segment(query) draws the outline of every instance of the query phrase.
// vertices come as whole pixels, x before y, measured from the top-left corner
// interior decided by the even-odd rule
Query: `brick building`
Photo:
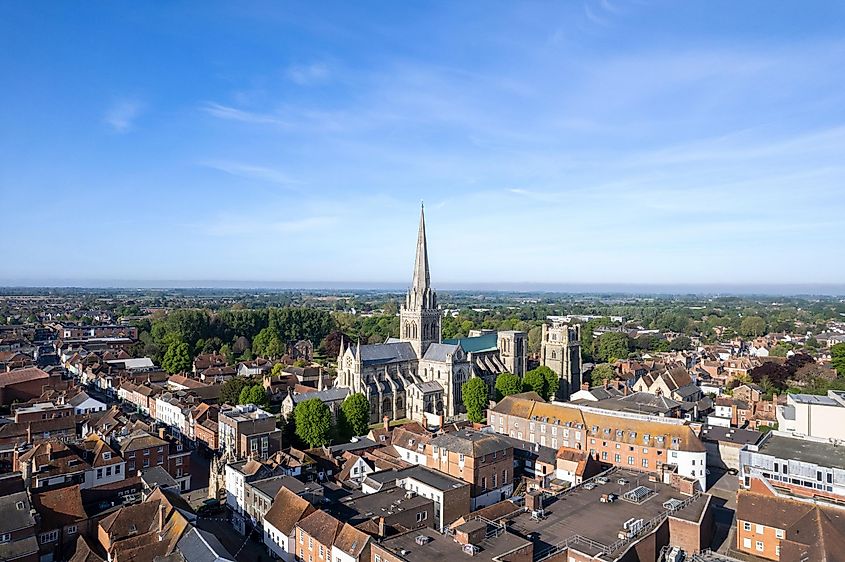
[[[706,489],[706,448],[690,426],[683,421],[622,412],[613,412],[581,405],[563,404],[550,404],[515,395],[506,397],[487,413],[488,424],[498,433],[555,449],[562,447],[586,451],[595,459],[605,464],[648,472],[661,472],[665,465],[675,466],[679,475],[697,480],[701,489]]]
[[[513,491],[513,447],[507,439],[496,435],[469,430],[464,430],[454,433],[446,433],[431,439],[425,465],[471,484],[471,509],[476,509],[510,497]]]

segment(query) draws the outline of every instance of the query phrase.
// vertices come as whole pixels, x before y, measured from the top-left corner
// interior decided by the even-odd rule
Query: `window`
[[[487,477],[482,477],[481,480],[481,485],[482,489],[487,489],[486,478]]]
[[[763,534],[764,532],[764,526],[760,524],[756,524],[756,534]]]
[[[751,549],[752,545],[751,540],[750,538],[744,538],[743,541],[743,547],[747,549]]]
[[[416,518],[417,522],[419,522],[423,521],[427,519],[427,512],[423,511],[425,512],[421,512],[417,513]]]
[[[459,462],[464,462],[465,458],[464,454],[459,454]]]
[[[109,451],[103,453],[103,459],[106,460],[110,460],[111,458],[111,452],[107,452]]]
[[[743,526],[744,531],[750,532],[751,530],[751,523],[749,522],[745,522],[744,521]]]
[[[497,486],[497,477],[498,475],[494,473],[492,476],[492,484],[493,488],[496,488]]]
[[[179,466],[183,464],[183,459],[182,457],[178,457],[176,460],[176,465]]]
[[[113,467],[109,466],[107,467],[106,468],[106,476],[111,476],[112,474],[112,468]]]
[[[324,547],[325,546],[321,545],[319,547],[319,557],[322,558],[324,557]]]
[[[0,534],[0,544],[2,544],[10,542],[11,538],[11,534],[9,533],[2,533],[4,534]]]
[[[758,551],[762,552],[764,549],[764,545],[763,541],[756,541],[755,546],[757,551]]]
[[[164,452],[164,448],[165,447],[161,446],[159,447],[158,448],[158,453],[162,453]]]
[[[379,554],[375,554],[374,558],[374,562],[382,562],[381,560],[381,556]]]
[[[59,534],[58,530],[54,530],[46,533],[42,533],[40,536],[40,544],[44,544],[58,540],[58,534]]]
[[[121,466],[119,463],[117,466],[116,464],[114,468],[115,470],[115,474],[120,474],[121,472]]]
[[[98,468],[97,470],[96,477],[98,479],[102,479],[103,475],[103,470],[102,468]]]
[[[642,459],[642,467],[644,468],[648,468],[649,464],[648,459]]]
[[[313,537],[309,536],[308,541],[309,549],[313,550]]]
[[[634,465],[634,458],[633,456],[629,456],[628,459],[628,465]]]
[[[300,529],[299,534],[299,540],[300,544],[303,544],[304,536],[303,532]],[[301,557],[301,554],[300,555]]]
[[[776,529],[775,534],[776,538],[781,539],[785,538],[784,537],[784,531],[781,529]]]
[[[71,525],[66,528],[66,533],[69,535],[73,535],[77,534],[78,530],[76,525]]]

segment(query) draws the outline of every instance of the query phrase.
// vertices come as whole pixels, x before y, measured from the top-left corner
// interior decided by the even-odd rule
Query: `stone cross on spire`
[[[421,203],[421,210],[417,244],[416,249],[416,255],[414,271],[411,290],[416,291],[423,292],[430,287],[430,277],[428,259],[425,226],[424,207]]]

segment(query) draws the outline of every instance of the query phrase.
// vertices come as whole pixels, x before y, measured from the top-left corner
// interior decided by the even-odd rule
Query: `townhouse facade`
[[[678,475],[696,480],[702,491],[706,489],[706,448],[690,426],[682,420],[595,409],[588,406],[568,404],[549,404],[518,396],[508,396],[488,411],[488,422],[494,432],[555,449],[564,447],[587,452],[594,459],[606,464],[647,472],[659,472],[666,465],[676,466]]]

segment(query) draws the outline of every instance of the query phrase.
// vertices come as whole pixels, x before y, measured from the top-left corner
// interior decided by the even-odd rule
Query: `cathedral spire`
[[[412,290],[416,290],[421,292],[430,287],[430,277],[428,259],[425,226],[424,207],[421,203],[420,221],[419,225],[415,264],[412,285]]]

